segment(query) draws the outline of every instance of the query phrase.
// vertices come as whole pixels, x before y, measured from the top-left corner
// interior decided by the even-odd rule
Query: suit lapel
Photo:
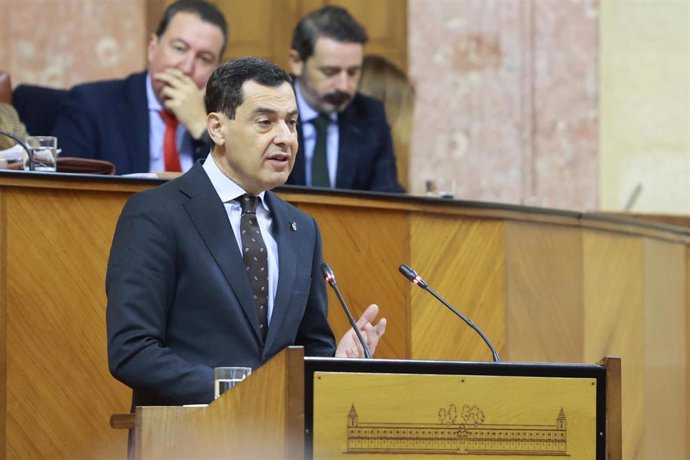
[[[356,169],[358,162],[358,145],[362,136],[361,129],[351,120],[350,113],[351,106],[338,116],[339,136],[339,143],[338,162],[336,182],[336,188],[351,189],[353,186]]]
[[[150,163],[149,142],[149,118],[146,89],[146,73],[140,73],[132,76],[125,81],[124,96],[118,105],[118,115],[127,148],[126,153],[132,171],[148,171]]]
[[[272,213],[273,227],[273,235],[278,246],[279,272],[278,285],[274,302],[274,306],[264,349],[269,350],[281,330],[281,326],[290,310],[290,301],[296,280],[298,255],[296,253],[298,247],[294,239],[298,234],[289,227],[294,220],[291,216],[287,207],[271,192],[267,192],[265,196]]]
[[[189,198],[184,207],[231,288],[258,340],[261,341],[261,336],[256,309],[244,268],[244,263],[237,244],[223,204],[202,168],[201,163],[197,162],[191,170],[180,179],[180,191]]]
[[[298,136],[298,149],[294,164],[289,179],[288,184],[299,185],[306,185],[306,179],[304,147],[303,122],[298,119],[298,124],[297,128]]]

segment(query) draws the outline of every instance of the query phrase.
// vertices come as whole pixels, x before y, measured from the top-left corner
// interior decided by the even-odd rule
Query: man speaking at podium
[[[219,66],[210,77],[206,90],[207,130],[213,144],[211,153],[180,178],[132,196],[121,214],[113,240],[106,279],[109,368],[113,376],[133,389],[133,405],[177,405],[210,402],[213,398],[213,368],[220,366],[243,366],[255,369],[289,345],[303,345],[307,356],[363,357],[363,351],[352,328],[336,344],[327,320],[327,295],[320,271],[322,261],[320,232],[315,220],[269,191],[285,182],[293,166],[298,146],[296,128],[298,113],[294,90],[289,76],[275,65],[257,58],[241,58]],[[371,304],[357,323],[372,352],[386,329],[385,318],[373,325],[379,307]]]

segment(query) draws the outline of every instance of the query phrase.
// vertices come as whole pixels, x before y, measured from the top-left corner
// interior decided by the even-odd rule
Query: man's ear
[[[206,123],[209,136],[215,145],[224,145],[225,141],[225,134],[223,131],[223,115],[215,112],[212,112],[207,115],[207,119]]]
[[[291,74],[297,77],[301,77],[303,72],[304,62],[297,51],[293,49],[294,50],[290,50],[288,58],[290,70]]]
[[[147,52],[147,56],[148,62],[150,62],[157,46],[158,46],[158,41],[159,43],[158,37],[154,32],[153,34],[152,32],[150,41],[148,45]]]

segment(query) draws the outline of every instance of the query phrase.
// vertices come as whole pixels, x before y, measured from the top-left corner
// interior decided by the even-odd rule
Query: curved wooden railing
[[[280,196],[318,218],[324,241],[324,257],[334,269],[345,298],[356,316],[370,303],[377,302],[390,324],[376,357],[454,360],[491,360],[491,355],[480,338],[427,294],[412,285],[397,272],[401,263],[410,264],[445,298],[483,329],[505,361],[594,363],[602,356],[622,356],[623,458],[661,458],[665,452],[686,452],[688,359],[686,330],[689,305],[690,229],[620,217],[496,204],[338,191],[320,192],[297,188],[279,189]],[[126,433],[108,427],[111,414],[129,411],[130,391],[109,375],[106,358],[104,277],[112,234],[121,209],[130,194],[158,185],[161,181],[110,177],[0,172],[0,440],[0,458],[124,458]],[[348,323],[332,296],[329,318],[337,336],[345,331]]]

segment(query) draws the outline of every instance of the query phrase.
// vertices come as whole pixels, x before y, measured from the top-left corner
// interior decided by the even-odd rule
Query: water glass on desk
[[[30,136],[26,138],[26,146],[33,151],[33,162],[35,171],[56,172],[57,159],[59,152],[57,148],[57,138],[53,136]],[[27,164],[24,169],[29,169],[29,165]]]
[[[454,180],[450,179],[442,178],[435,178],[431,179],[427,179],[425,182],[425,190],[426,196],[438,198],[453,199],[455,191],[455,185]]]
[[[219,398],[222,394],[232,388],[251,374],[251,368],[247,367],[216,367],[214,370],[214,395],[215,399]]]

